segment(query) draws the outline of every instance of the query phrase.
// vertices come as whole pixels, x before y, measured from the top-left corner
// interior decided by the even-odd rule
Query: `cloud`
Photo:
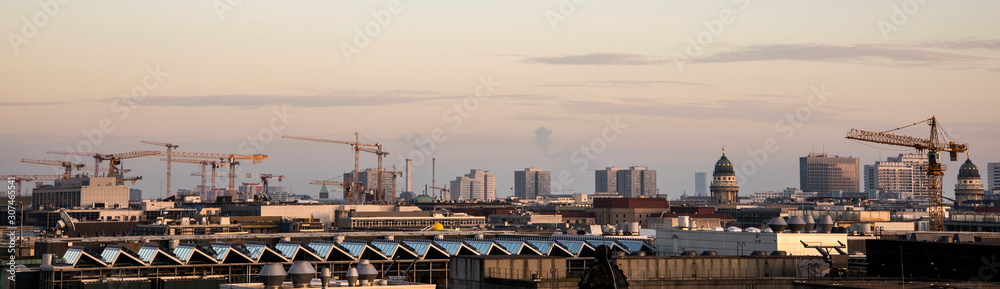
[[[658,59],[636,54],[612,53],[592,53],[588,54],[568,56],[554,56],[532,57],[526,58],[523,62],[530,63],[534,63],[560,65],[652,65],[665,63],[666,61],[662,59]]]
[[[54,101],[52,102],[0,102],[0,106],[44,106],[55,105],[66,104],[70,102],[60,101]]]
[[[549,148],[551,144],[550,138],[553,131],[543,126],[539,126],[534,133],[534,140],[535,144],[544,154],[549,155]]]
[[[969,49],[1000,50],[1000,39],[963,38],[957,38],[959,39],[936,40],[926,41],[917,45],[918,47],[939,48],[960,50]]]
[[[672,81],[642,80],[604,80],[602,81],[577,81],[565,83],[544,84],[540,86],[557,87],[611,87],[615,88],[632,87],[648,87],[656,85],[682,85],[703,86],[707,84],[696,82]]]
[[[700,61],[720,63],[757,61],[778,61],[782,60],[797,61],[859,61],[882,60],[902,62],[963,62],[990,59],[985,57],[909,48],[901,48],[870,44],[848,45],[813,44],[773,44],[769,45],[752,45],[708,56]]]

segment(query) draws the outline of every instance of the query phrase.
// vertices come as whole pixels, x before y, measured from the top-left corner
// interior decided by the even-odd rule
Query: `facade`
[[[888,157],[886,161],[880,161],[872,165],[865,165],[865,191],[877,191],[880,195],[879,197],[885,199],[883,195],[895,198],[908,199],[926,199],[928,194],[929,180],[927,175],[928,163],[927,156],[922,154],[908,153],[893,157]],[[946,165],[942,164],[942,168],[946,170]]]
[[[617,194],[618,185],[617,184],[617,172],[623,168],[609,167],[603,170],[595,170],[595,193],[613,193]]]
[[[551,194],[551,172],[535,168],[526,168],[524,171],[514,171],[514,196],[523,199],[534,199],[539,196],[547,196]]]
[[[80,177],[66,179],[54,180],[54,186],[37,188],[32,191],[32,210],[38,210],[43,207],[57,208],[92,207],[115,208],[128,208],[130,191],[128,186],[118,184],[115,177]]]
[[[813,248],[806,248],[802,242],[812,245],[821,245],[834,246],[842,244],[848,244],[846,233],[768,233],[734,229],[726,230],[722,228],[710,230],[657,229],[656,247],[659,255],[678,255],[686,251],[694,251],[698,253],[706,251],[715,251],[718,255],[729,256],[745,256],[754,251],[761,251],[769,253],[775,251],[783,251],[792,256],[822,256],[820,252]],[[850,248],[843,248],[844,251],[851,252]]]
[[[593,207],[585,210],[593,214],[597,225],[617,225],[623,222],[639,222],[641,226],[647,226],[648,220],[650,214],[658,214],[669,211],[668,204],[666,199],[652,198],[595,198],[593,202]]]
[[[995,162],[993,163],[988,163],[988,167],[987,176],[988,184],[987,189],[995,192],[1000,191],[1000,162]]]
[[[451,189],[450,200],[492,200],[496,199],[495,182],[495,175],[483,170],[476,169],[472,169],[469,174],[457,177],[455,180],[451,181]]]
[[[141,190],[133,188],[129,188],[129,201],[132,202],[140,202],[142,199],[142,194]]]
[[[971,206],[977,206],[981,204],[984,198],[984,188],[982,184],[982,179],[977,167],[972,163],[970,159],[968,159],[960,168],[955,189],[955,199],[956,205]]]
[[[735,170],[732,163],[726,156],[724,150],[722,156],[715,165],[713,173],[713,180],[710,187],[712,202],[720,204],[735,204],[739,202],[738,197],[739,186],[736,180]]]
[[[697,196],[704,196],[709,193],[708,188],[709,181],[707,172],[695,172],[695,192]]]
[[[810,153],[808,156],[800,158],[800,186],[803,191],[818,192],[822,193],[835,191],[852,192],[860,192],[859,183],[859,159],[851,157],[830,156],[824,153]]]

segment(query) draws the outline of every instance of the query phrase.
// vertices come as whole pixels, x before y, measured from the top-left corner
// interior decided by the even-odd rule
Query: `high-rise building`
[[[830,156],[824,153],[810,153],[808,156],[800,158],[800,186],[803,191],[824,193],[833,191],[852,192],[860,192],[859,183],[859,159],[851,157]]]
[[[370,168],[362,171],[358,171],[358,179],[361,184],[361,190],[366,193],[374,193],[375,188],[378,186],[379,170]],[[394,198],[396,190],[396,184],[395,182],[396,178],[391,171],[382,170],[381,177],[382,179],[381,186],[387,198]],[[348,172],[343,174],[343,180],[350,183],[352,172]]]
[[[617,194],[626,197],[655,197],[657,193],[656,171],[640,166],[633,166],[628,169],[613,167],[608,167],[603,170],[595,170],[595,192]]]
[[[877,191],[883,199],[887,197],[906,199],[926,199],[928,194],[929,180],[927,173],[928,163],[927,156],[923,154],[910,153],[892,157],[888,157],[886,161],[879,161],[872,165],[864,165],[865,191]],[[942,164],[942,168],[946,169],[946,165]]]
[[[707,172],[695,172],[695,192],[697,196],[705,196],[708,192],[708,185],[709,181]]]
[[[536,168],[526,168],[524,171],[514,171],[514,196],[523,199],[534,199],[538,196],[547,196],[551,194],[551,172]]]
[[[958,205],[971,206],[980,206],[984,198],[984,188],[983,188],[981,176],[978,169],[971,161],[971,159],[967,159],[967,161],[960,167],[955,190],[955,200]]]
[[[996,192],[1000,192],[1000,162],[995,162],[993,163],[988,163],[988,170],[987,174],[988,186],[986,189]]]
[[[723,155],[715,164],[713,172],[713,180],[711,183],[710,187],[712,202],[720,204],[733,204],[739,202],[738,197],[739,186],[736,180],[736,176],[734,167],[732,163],[725,154],[725,150],[723,150]]]
[[[617,183],[617,171],[622,170],[621,168],[612,167],[608,167],[603,170],[595,170],[595,193],[617,193],[618,186]]]
[[[141,202],[142,200],[142,193],[140,189],[130,188],[129,191],[129,201],[132,202]]]
[[[483,170],[472,169],[469,174],[457,177],[455,180],[451,181],[451,188],[450,200],[492,200],[496,199],[495,184],[495,175]]]
[[[75,207],[100,208],[129,208],[130,187],[122,185],[113,177],[83,177],[72,178],[55,180],[53,186],[49,186],[34,188],[31,195],[32,210],[39,210],[44,207],[53,208],[71,208]]]
[[[656,170],[649,170],[647,167],[633,166],[626,170],[619,170],[616,172],[617,176],[617,190],[618,194],[626,198],[649,197],[655,197],[657,193]]]

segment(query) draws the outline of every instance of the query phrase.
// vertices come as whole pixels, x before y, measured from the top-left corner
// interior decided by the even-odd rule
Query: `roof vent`
[[[817,231],[823,233],[830,233],[833,228],[835,224],[835,223],[830,215],[824,215],[820,222],[818,223],[817,224]]]
[[[281,264],[277,263],[269,263],[263,267],[258,275],[265,288],[270,289],[275,289],[279,288],[287,276],[286,272]]]
[[[359,274],[357,269],[353,267],[350,267],[346,274],[346,278],[348,281],[348,286],[355,286],[357,283],[359,279]]]
[[[801,217],[797,216],[791,216],[787,222],[788,226],[792,233],[801,233],[805,227],[806,223]]]
[[[788,224],[784,219],[779,216],[771,219],[769,223],[768,222],[768,227],[774,231],[772,232],[778,233],[783,231],[787,228]]]
[[[294,288],[303,288],[310,284],[316,273],[316,271],[311,264],[305,261],[296,261],[291,267],[288,272],[291,276],[292,282]]]
[[[814,232],[816,225],[816,223],[812,215],[804,215],[802,217],[805,222],[805,226],[803,232],[807,233]]]

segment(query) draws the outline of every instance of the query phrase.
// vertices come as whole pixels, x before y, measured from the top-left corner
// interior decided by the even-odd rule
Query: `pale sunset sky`
[[[710,172],[723,147],[742,175],[740,195],[798,187],[798,158],[813,152],[859,157],[862,166],[912,149],[847,141],[844,137],[850,128],[884,131],[936,116],[952,139],[970,145],[972,159],[984,172],[988,162],[1000,162],[1000,1],[689,1],[451,1],[259,1],[7,1],[0,10],[0,95],[0,174],[55,174],[59,169],[19,162],[23,158],[83,161],[91,172],[92,159],[46,154],[50,150],[114,153],[163,148],[139,143],[143,139],[180,144],[178,151],[268,154],[261,164],[241,166],[241,172],[282,174],[293,193],[315,195],[319,188],[307,182],[333,178],[353,168],[353,154],[348,146],[283,139],[280,134],[345,139],[354,131],[383,144],[390,155],[385,163],[402,171],[403,158],[414,157],[414,190],[418,195],[431,180],[430,156],[436,157],[438,185],[476,168],[496,173],[498,197],[510,196],[514,170],[536,167],[552,171],[557,194],[594,192],[594,169],[640,165],[657,170],[659,191],[674,198],[694,191],[694,172]],[[124,167],[144,176],[136,185],[148,199],[163,196],[166,165],[157,156],[124,160]],[[173,189],[192,189],[201,178],[189,176],[199,165],[173,164]],[[952,195],[959,162],[946,162],[945,195]],[[927,138],[928,128],[923,124],[897,133]],[[375,156],[363,154],[361,167],[375,167]]]

